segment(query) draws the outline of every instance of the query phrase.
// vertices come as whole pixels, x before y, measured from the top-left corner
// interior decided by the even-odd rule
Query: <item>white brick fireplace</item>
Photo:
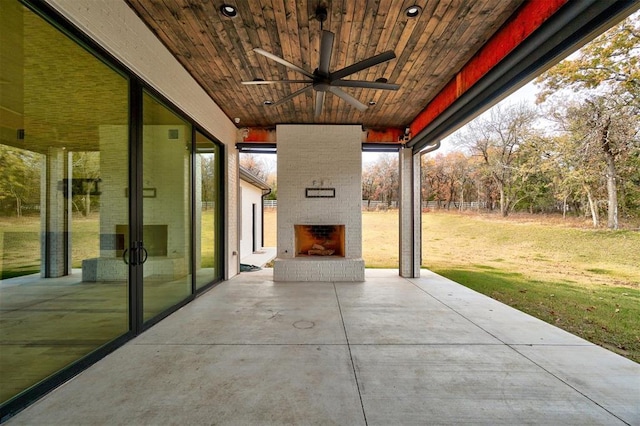
[[[278,174],[278,227],[277,231],[278,253],[274,265],[274,281],[364,281],[364,262],[362,258],[361,177],[362,159],[361,148],[362,130],[360,125],[278,125],[277,130]],[[344,252],[339,255],[318,255],[305,253],[296,253],[296,240],[294,231],[295,225],[333,225],[344,226]],[[322,252],[325,250],[315,250],[310,253]]]

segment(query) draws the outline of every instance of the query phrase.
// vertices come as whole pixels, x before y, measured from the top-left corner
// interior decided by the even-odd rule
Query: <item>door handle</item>
[[[139,258],[139,264],[144,264],[148,258],[148,252],[144,246],[142,241],[140,241],[139,244],[139,252],[143,257],[141,261]]]
[[[135,246],[130,248],[128,248],[124,250],[122,257],[125,264],[135,266],[139,264],[138,254],[138,250]],[[128,252],[130,252],[130,256],[126,256]]]
[[[138,241],[131,249],[127,248],[123,251],[122,257],[125,264],[135,266],[144,264],[148,258],[148,252],[144,246],[142,241]],[[126,255],[130,252],[130,258]],[[128,259],[132,260],[129,263]]]

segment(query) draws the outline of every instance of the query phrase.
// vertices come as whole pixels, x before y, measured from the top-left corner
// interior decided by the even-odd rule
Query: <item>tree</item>
[[[375,183],[376,177],[374,173],[374,168],[367,168],[363,170],[362,181],[362,199],[367,201],[367,209],[369,209],[371,201],[373,200],[375,189]]]
[[[536,111],[523,103],[504,107],[496,106],[490,112],[488,116],[480,117],[468,125],[465,132],[459,133],[457,137],[460,144],[466,146],[472,154],[480,158],[486,175],[491,176],[499,192],[501,214],[506,217],[516,199],[513,185],[517,175],[516,160],[520,146],[533,136],[534,130],[533,126],[537,117]]]
[[[637,117],[630,116],[632,108],[618,102],[616,98],[601,97],[588,100],[580,107],[569,108],[568,112],[572,121],[580,143],[579,147],[587,152],[602,165],[601,172],[605,176],[608,199],[607,208],[608,215],[607,226],[611,229],[618,229],[619,224],[618,205],[618,192],[619,166],[633,151],[637,151],[639,147],[637,139]]]
[[[252,174],[260,179],[266,181],[271,174],[273,173],[274,169],[274,163],[271,161],[264,155],[241,153],[239,162],[241,166],[246,169]]]
[[[379,159],[374,165],[374,169],[376,177],[374,181],[374,199],[385,202],[390,208],[393,201],[398,201],[399,185],[399,164],[397,155],[392,154],[390,155],[381,155]]]
[[[91,194],[96,188],[96,183],[100,177],[100,152],[74,152],[72,155],[72,170],[74,181],[77,179],[81,184],[76,187],[81,190],[82,194],[73,191],[74,196],[72,201],[77,210],[81,211],[84,216],[88,216],[91,211]],[[82,210],[77,206],[76,199],[82,202]]]
[[[590,91],[597,90],[616,95],[624,104],[640,107],[640,14],[636,13],[608,31],[580,50],[576,58],[563,61],[539,77],[536,81],[542,89],[538,96],[538,100],[542,102],[551,95],[563,89],[569,88],[575,91]]]
[[[197,156],[200,160],[201,188],[201,198],[203,203],[203,207],[205,210],[212,206],[216,199],[216,193],[217,189],[216,185],[218,173],[216,171],[216,161],[215,154],[207,153],[201,153]]]
[[[540,135],[532,135],[530,139],[521,145],[514,165],[515,171],[514,187],[513,192],[516,197],[512,204],[512,208],[520,207],[528,209],[531,214],[535,211],[547,211],[555,207],[555,201],[552,192],[552,174],[546,166],[548,159],[543,150],[545,143],[545,138]]]
[[[473,182],[471,176],[471,167],[470,160],[468,156],[461,152],[452,152],[445,154],[438,153],[433,156],[422,156],[422,183],[423,199],[429,201],[437,201],[439,208],[443,201],[447,209],[450,209],[452,204],[462,210],[464,207],[464,202],[470,201],[469,195],[473,190]]]
[[[595,169],[599,169],[606,179],[607,196],[608,228],[618,229],[618,181],[621,177],[620,171],[627,168],[625,164],[639,148],[637,136],[639,126],[638,115],[640,111],[640,22],[639,15],[635,15],[607,32],[582,49],[575,59],[565,60],[541,76],[537,81],[543,87],[538,97],[540,102],[546,101],[553,93],[566,88],[582,92],[583,100],[581,104],[568,106],[564,119],[569,125],[571,131],[576,132],[576,146],[597,161],[588,161]],[[595,223],[597,214],[589,187],[585,186]]]
[[[362,197],[370,202],[372,200],[385,202],[387,206],[391,206],[393,202],[398,200],[399,186],[399,166],[397,154],[387,154],[385,155],[380,155],[378,159],[363,170],[362,181],[363,194]]]
[[[540,170],[545,177],[555,200],[561,204],[562,213],[564,219],[570,205],[581,206],[582,204],[579,200],[584,192],[583,189],[592,187],[589,179],[593,179],[585,172],[590,169],[584,163],[588,158],[575,149],[575,144],[572,138],[572,133],[568,133],[541,138],[536,143],[540,164]],[[595,227],[597,225],[597,218],[596,211],[590,210]]]
[[[41,168],[40,157],[37,153],[14,148],[0,144],[0,200],[12,200],[14,205],[15,212],[18,217],[22,216],[25,203],[30,203],[35,204],[39,202],[40,180],[40,172]]]

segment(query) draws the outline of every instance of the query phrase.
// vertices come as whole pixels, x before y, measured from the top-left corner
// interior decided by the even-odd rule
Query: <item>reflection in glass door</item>
[[[195,230],[195,265],[196,289],[201,288],[212,282],[222,279],[222,269],[219,261],[221,252],[220,243],[222,238],[220,210],[221,206],[220,169],[220,149],[218,145],[201,133],[196,131],[195,136]]]
[[[129,112],[129,80],[106,65],[18,1],[0,0],[0,366],[0,405],[11,404],[57,373],[127,333],[129,329],[128,267],[118,253],[120,243],[118,226],[127,226],[129,219],[128,176]]]
[[[191,221],[190,198],[190,163],[192,130],[190,124],[175,114],[147,93],[143,94],[143,139],[142,160],[143,178],[142,182],[143,244],[143,320],[147,321],[191,295],[191,264],[190,233]]]

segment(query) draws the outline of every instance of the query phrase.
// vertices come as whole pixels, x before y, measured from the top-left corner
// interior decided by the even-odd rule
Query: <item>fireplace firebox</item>
[[[143,225],[144,246],[148,253],[148,256],[167,256],[168,250],[168,225]],[[116,256],[121,257],[126,247],[129,247],[129,238],[128,225],[116,225]]]
[[[345,225],[294,225],[295,243],[295,257],[320,256],[324,256],[345,257]]]

